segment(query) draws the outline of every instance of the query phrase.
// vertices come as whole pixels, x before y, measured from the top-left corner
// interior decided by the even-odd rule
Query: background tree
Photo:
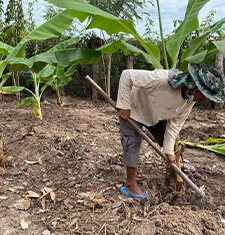
[[[24,37],[26,34],[26,22],[24,18],[24,16],[22,4],[22,0],[10,0],[7,6],[5,14],[5,22],[3,30],[3,41],[9,45],[13,46],[13,47],[17,45]],[[19,86],[19,73],[20,72],[16,71],[12,74],[14,85]],[[19,94],[17,94],[17,98],[19,99]]]
[[[16,46],[24,37],[26,34],[26,27],[23,10],[22,4],[22,0],[10,0],[7,6],[5,14],[5,24],[3,32],[4,32],[4,42],[12,46]]]
[[[3,2],[4,1],[0,0],[0,32],[2,32],[3,28],[3,20],[2,15],[4,11],[3,6]]]

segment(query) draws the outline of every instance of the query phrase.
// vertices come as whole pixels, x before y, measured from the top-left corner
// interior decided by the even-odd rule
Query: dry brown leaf
[[[99,198],[101,199],[93,199],[92,201],[100,205],[103,203],[109,201],[104,198]]]
[[[77,196],[81,198],[86,198],[90,197],[90,192],[86,193],[82,192],[80,194],[79,192]]]
[[[26,210],[30,208],[31,199],[29,198],[26,198],[22,199],[18,200],[20,201],[16,201],[18,202],[14,205],[16,209],[21,210]]]
[[[15,186],[11,188],[8,188],[7,190],[12,192],[16,192],[20,190],[23,190],[25,188],[22,186]]]
[[[40,197],[38,193],[32,191],[28,191],[28,195],[24,195],[25,197],[32,198],[39,198]]]
[[[53,189],[46,187],[43,189],[47,192],[45,193],[49,193],[53,191],[51,190]]]
[[[72,220],[68,227],[68,229],[72,227],[73,225],[77,223],[77,218],[76,218]]]
[[[52,224],[55,228],[57,224],[58,223],[56,219],[55,221],[52,222]]]
[[[52,190],[50,193],[50,196],[53,202],[54,201],[55,203],[56,195]]]
[[[88,204],[84,204],[84,206],[91,208],[94,208],[96,204],[97,203],[86,203]]]
[[[43,211],[44,210],[46,209],[45,202],[45,198],[42,198],[41,203]]]
[[[73,205],[71,204],[73,204],[71,200],[69,199],[67,199],[63,201],[65,205],[68,209],[72,209],[73,207]]]
[[[87,188],[88,192],[89,190],[91,194],[94,194],[94,190],[92,186],[90,185],[88,185]]]
[[[44,189],[41,189],[42,193],[45,194],[46,193]]]
[[[42,164],[42,158],[38,158],[38,161],[41,166]]]

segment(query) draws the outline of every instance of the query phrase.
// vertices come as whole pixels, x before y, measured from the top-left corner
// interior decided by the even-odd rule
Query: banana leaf
[[[225,155],[225,139],[223,138],[208,138],[207,140],[199,142],[200,143],[193,143],[186,141],[181,141],[181,143],[186,145],[187,146],[198,148],[204,149],[210,151],[220,154]]]
[[[191,63],[200,63],[204,61],[205,60],[207,60],[212,57],[216,55],[215,54],[219,52],[220,51],[225,57],[225,40],[223,41],[214,41],[211,43],[210,44],[207,50],[204,51],[194,55],[186,58],[186,62],[187,61]]]
[[[80,38],[81,37],[74,37],[76,38],[72,38],[62,42],[58,44],[49,50],[50,51],[56,51],[60,50],[65,49],[69,46],[70,46],[79,42]]]
[[[60,36],[62,32],[66,30],[72,23],[74,19],[75,18],[70,15],[69,10],[64,10],[48,21],[41,25],[35,29],[25,37],[23,39],[12,51],[11,48],[8,48],[8,52],[10,52],[10,54],[4,60],[0,62],[0,78],[1,78],[5,68],[9,62],[10,61],[17,57],[23,57],[25,53],[26,44],[28,41],[37,40],[44,40],[52,37],[56,37]]]
[[[182,22],[176,31],[174,37],[170,40],[168,42],[166,47],[172,61],[172,68],[175,68],[180,48],[186,37],[193,31],[199,27],[198,15],[200,10],[203,8],[206,3],[210,1],[211,0],[189,0],[186,10],[185,17],[184,21]]]
[[[7,56],[13,51],[14,47],[11,46],[2,42],[0,42],[0,54],[2,54],[6,56]]]
[[[0,88],[0,93],[3,94],[15,94],[19,92],[20,92],[25,89],[25,87],[17,86],[7,86]]]
[[[37,55],[34,56],[26,60],[22,58],[13,58],[8,61],[12,64],[10,70],[13,71],[20,70],[26,72],[24,71],[29,71],[31,70],[36,73],[42,69],[48,64],[55,66],[59,65],[60,66],[64,66],[64,67],[74,63],[78,63],[80,62],[84,64],[89,64],[97,62],[101,56],[101,52],[93,50],[87,49],[77,48],[73,48],[75,49],[67,49],[59,51],[53,51],[47,52]]]
[[[225,22],[225,16],[224,18],[215,23],[210,29],[201,36],[199,37],[197,37],[190,41],[189,48],[183,52],[180,67],[179,65],[179,69],[182,71],[185,71],[187,69],[188,63],[185,59],[192,56],[201,45],[202,45],[209,35],[210,34],[215,32],[222,27],[222,26]]]
[[[21,108],[26,106],[33,102],[34,100],[34,98],[32,97],[28,97],[24,99],[17,104],[17,108]]]
[[[17,57],[23,57],[24,55],[26,43],[29,41],[44,40],[48,39],[49,38],[56,37],[60,36],[62,32],[66,30],[72,23],[74,19],[75,18],[70,15],[69,10],[65,10],[55,16],[35,29],[25,37],[23,39],[15,48],[9,56],[8,59],[11,59]]]
[[[88,18],[89,20],[89,24],[86,29],[90,29],[97,28],[105,31],[108,35],[117,34],[121,32],[133,35],[141,44],[145,49],[151,58],[152,65],[156,68],[163,68],[160,63],[159,56],[159,51],[158,47],[151,43],[149,43],[142,39],[140,35],[139,35],[134,27],[132,20],[127,20],[121,19],[115,16],[97,8],[81,0],[46,0],[46,1],[55,5],[59,7],[69,9],[72,17],[78,18],[81,23]]]
[[[130,44],[123,41],[118,40],[118,41],[108,43],[97,49],[97,50],[102,52],[104,54],[110,53],[114,53],[120,49],[121,49],[126,56],[132,53],[136,56],[139,55],[143,55],[144,59],[145,57],[146,62],[151,63],[153,64],[154,62],[150,56],[146,53],[140,49]],[[158,60],[160,57],[159,53],[157,56],[157,51],[154,51],[157,58]]]

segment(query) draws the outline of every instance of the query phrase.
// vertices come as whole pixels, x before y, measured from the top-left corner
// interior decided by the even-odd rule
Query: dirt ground
[[[196,166],[196,173],[187,173],[191,180],[199,187],[203,188],[206,196],[199,205],[191,204],[190,200],[193,194],[192,190],[185,184],[185,193],[181,194],[173,191],[169,183],[166,171],[166,166],[144,140],[142,144],[137,176],[138,182],[148,196],[146,202],[140,203],[128,198],[120,192],[120,188],[125,182],[125,169],[122,163],[122,150],[120,142],[119,125],[118,118],[113,108],[103,101],[95,102],[67,97],[65,98],[63,107],[57,106],[55,97],[48,97],[49,104],[42,104],[43,120],[39,120],[34,117],[30,107],[16,109],[17,102],[5,96],[0,105],[0,126],[2,130],[4,146],[7,152],[7,158],[6,167],[0,167],[0,235],[13,234],[63,235],[76,234],[114,234],[123,235],[130,234],[137,235],[154,234],[171,235],[175,234],[214,235],[225,234],[225,189],[224,185],[225,167],[225,157],[203,150],[187,147],[183,156]],[[180,134],[180,139],[192,141],[204,140],[210,137],[218,137],[225,133],[225,111],[203,110],[194,108],[190,116]]]

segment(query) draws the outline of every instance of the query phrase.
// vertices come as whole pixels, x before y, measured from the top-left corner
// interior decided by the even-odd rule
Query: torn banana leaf
[[[193,143],[186,141],[181,141],[181,143],[186,145],[187,146],[199,148],[215,152],[219,154],[221,154],[225,155],[225,138],[208,138],[207,140],[199,142],[200,143]]]

